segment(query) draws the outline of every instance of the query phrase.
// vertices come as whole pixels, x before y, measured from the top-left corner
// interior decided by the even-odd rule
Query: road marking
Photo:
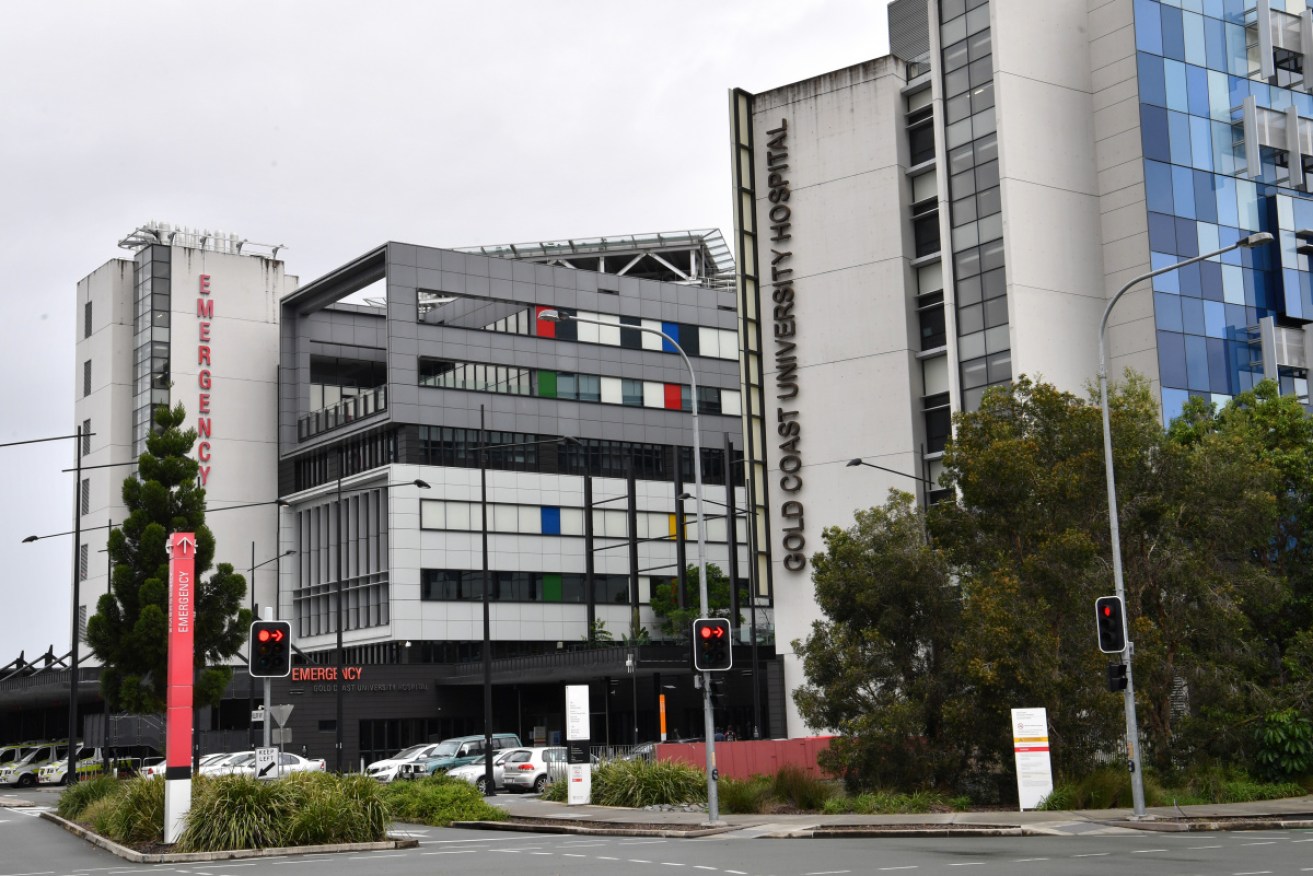
[[[1037,858],[1017,859],[1013,862],[1019,863],[1028,862],[1032,862],[1049,861],[1050,859],[1046,857],[1039,857]]]
[[[438,844],[459,844],[480,843],[503,842],[505,838],[495,839],[470,839],[448,840],[424,840],[420,841],[419,845]]]
[[[686,866],[681,863],[669,862],[661,862],[662,865],[667,866],[677,867],[681,867]]]
[[[1313,839],[1304,839],[1300,840],[1292,840],[1291,843],[1304,843],[1313,842]]]
[[[1131,850],[1133,851],[1130,853],[1137,854],[1164,852],[1168,851],[1168,849],[1146,849],[1144,850]]]
[[[804,876],[833,876],[833,874],[846,874],[852,872],[849,870],[837,870],[835,871],[820,871],[804,874]]]
[[[917,869],[919,865],[907,865],[903,866],[877,868],[881,871],[891,871],[906,870]]]
[[[695,869],[699,869],[703,870],[714,871],[718,869],[718,868],[712,866],[704,865],[694,865]]]
[[[491,851],[497,852],[508,853],[519,853],[522,849],[492,849]]]
[[[587,856],[582,854],[572,853],[563,853],[563,856],[567,857],[582,858],[586,858]]]
[[[380,854],[376,853],[368,856],[357,856],[351,857],[347,860],[375,860],[381,858],[393,858],[407,856],[403,853],[391,854]]]
[[[598,859],[601,860],[617,861],[621,859],[616,857],[606,856],[598,856]]]
[[[734,874],[734,876],[747,876],[746,872],[742,871],[732,870],[725,870],[724,872],[731,874]]]
[[[1271,874],[1273,871],[1249,871],[1245,872],[1239,872],[1232,875],[1234,876],[1265,876],[1265,874]]]
[[[550,856],[554,854],[552,852],[538,851],[534,851],[530,853],[533,855],[546,856]]]
[[[1205,845],[1201,846],[1187,847],[1187,850],[1208,850],[1219,849],[1223,847],[1220,845]]]
[[[648,864],[653,863],[649,860],[637,859],[629,859],[630,864],[631,863]]]
[[[958,863],[951,863],[947,866],[957,867],[966,866],[970,866],[983,865],[984,862],[962,862]]]
[[[1103,852],[1105,853],[1090,853],[1078,854],[1072,856],[1075,858],[1083,858],[1092,857],[1107,856],[1112,853]]]
[[[422,852],[421,855],[450,855],[474,853],[481,850],[469,849],[465,849],[463,850],[448,850],[429,852]]]
[[[39,872],[18,874],[3,874],[3,876],[49,876],[55,871],[43,871]]]
[[[1242,846],[1255,846],[1268,845],[1275,844],[1275,841],[1265,841],[1261,842],[1253,842],[1243,843]]]

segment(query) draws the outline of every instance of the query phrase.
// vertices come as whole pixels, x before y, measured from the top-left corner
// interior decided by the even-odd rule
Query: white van
[[[37,774],[40,768],[54,761],[67,760],[67,745],[63,743],[44,743],[30,749],[18,760],[0,769],[0,783],[20,787],[29,787],[37,783]]]

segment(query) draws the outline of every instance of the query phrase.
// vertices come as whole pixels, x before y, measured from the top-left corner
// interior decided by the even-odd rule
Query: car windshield
[[[414,745],[400,752],[393,757],[392,760],[406,760],[414,757],[427,746],[424,745]]]
[[[459,749],[459,742],[450,740],[438,745],[436,749],[431,753],[430,757],[452,757],[456,755]]]

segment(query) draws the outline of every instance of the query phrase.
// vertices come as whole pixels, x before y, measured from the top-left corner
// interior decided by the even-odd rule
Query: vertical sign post
[[[172,533],[168,544],[169,570],[166,751],[164,840],[169,844],[176,842],[184,826],[191,802],[191,751],[194,672],[194,574],[196,541],[193,533]]]
[[[568,771],[567,805],[585,805],[589,803],[591,794],[591,755],[589,750],[590,730],[589,692],[588,685],[566,685],[566,731]]]
[[[1044,708],[1011,709],[1014,743],[1014,753],[1020,810],[1035,809],[1053,790],[1053,786],[1046,712]]]
[[[664,693],[659,695],[659,718],[660,722],[659,726],[660,736],[660,740],[664,743],[667,739],[667,724],[666,701],[666,696]]]

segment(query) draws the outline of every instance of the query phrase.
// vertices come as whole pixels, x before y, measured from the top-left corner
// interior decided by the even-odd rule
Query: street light
[[[698,396],[696,374],[686,353],[674,338],[654,327],[640,324],[626,327],[660,336],[680,355],[690,374],[693,454],[698,522],[697,557],[699,576],[700,616],[707,616],[708,606],[705,549],[705,518],[704,514],[701,442],[698,415]],[[719,822],[714,743],[714,721],[710,691],[710,673],[703,672],[703,705],[709,823],[714,824]],[[551,322],[570,321],[597,325],[610,328],[613,324],[555,309],[546,309],[537,314],[540,320]]]
[[[334,659],[335,671],[335,692],[336,708],[335,771],[340,775],[343,769],[343,747],[344,705],[342,678],[344,621],[343,612],[343,512],[342,501],[344,493],[342,488],[343,472],[343,456],[339,453],[338,475],[336,481],[336,506],[335,521],[336,539],[335,562],[335,615],[336,639]],[[359,492],[375,489],[409,486],[414,486],[420,489],[430,489],[430,484],[420,479],[416,479],[407,483],[375,485],[344,491],[346,493]],[[284,499],[278,502],[287,504]]]
[[[1106,361],[1106,334],[1111,311],[1125,293],[1140,282],[1177,269],[1218,256],[1239,248],[1252,248],[1273,242],[1274,236],[1267,232],[1259,232],[1245,237],[1226,247],[1139,275],[1122,286],[1106,305],[1100,324],[1098,339],[1099,361],[1098,368],[1111,549],[1115,592],[1126,606],[1114,472],[1111,428],[1108,401],[1108,381]],[[1128,634],[1122,659],[1126,667],[1126,686],[1124,690],[1124,703],[1129,764],[1131,774],[1134,814],[1137,818],[1146,815],[1132,670],[1133,645]]]
[[[928,479],[889,468],[868,462],[860,458],[853,458],[846,463],[846,467],[864,466],[869,467],[918,481],[919,482],[933,486],[933,481]]]

